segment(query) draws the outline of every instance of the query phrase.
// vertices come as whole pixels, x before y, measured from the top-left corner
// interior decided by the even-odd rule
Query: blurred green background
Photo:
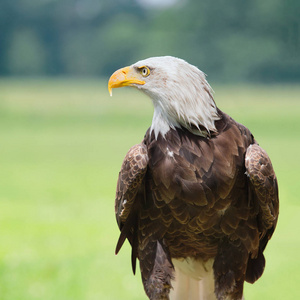
[[[1,0],[0,8],[0,300],[44,300],[145,299],[139,274],[134,277],[131,272],[128,242],[117,257],[113,253],[119,234],[114,215],[114,196],[117,177],[123,158],[130,147],[140,141],[151,122],[153,109],[150,100],[133,89],[114,90],[114,97],[110,98],[107,91],[108,76],[116,69],[146,57],[158,55],[171,55],[178,56],[197,66],[209,75],[208,79],[215,91],[215,99],[218,107],[249,128],[271,157],[279,182],[281,207],[278,227],[266,250],[267,267],[263,276],[255,285],[245,284],[245,299],[300,299],[300,293],[297,287],[300,277],[299,195],[300,101],[300,2],[291,0],[239,1],[119,0],[110,1],[90,0]]]
[[[180,57],[199,67],[214,80],[229,82],[234,81],[273,82],[300,82],[300,0],[213,0],[112,0],[0,0],[0,75],[61,75],[84,76],[107,76],[117,68],[147,57],[167,54]]]

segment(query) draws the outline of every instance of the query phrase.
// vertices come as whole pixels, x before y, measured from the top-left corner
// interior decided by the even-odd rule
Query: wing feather
[[[272,166],[271,160],[265,151],[258,144],[254,144],[249,146],[247,150],[245,159],[246,173],[249,178],[251,188],[254,192],[259,208],[259,213],[262,233],[271,229],[271,228],[275,228],[277,222],[279,209],[278,193],[278,189],[276,176]],[[271,236],[267,237],[270,238]]]
[[[265,265],[265,260],[263,252],[275,229],[277,222],[279,211],[278,188],[276,176],[270,159],[266,152],[257,144],[254,144],[249,146],[246,152],[245,161],[246,173],[249,179],[250,189],[252,192],[251,200],[258,208],[257,212],[258,216],[258,228],[260,233],[259,240],[259,248],[256,256],[252,257],[249,257],[246,274],[246,281],[253,283],[262,275]]]
[[[121,231],[119,239],[116,248],[116,254],[118,253],[127,237],[132,246],[132,264],[133,272],[135,272],[137,253],[137,231],[138,215],[140,200],[144,195],[144,177],[147,171],[148,159],[147,147],[143,142],[132,147],[128,152],[124,159],[119,175],[116,192],[115,203],[115,211],[117,222]]]
[[[117,185],[115,201],[115,210],[117,221],[120,227],[124,224],[130,213],[136,196],[140,189],[142,184],[143,179],[147,169],[148,161],[148,155],[146,146],[142,143],[134,146],[130,149],[125,157],[120,171],[118,180]]]

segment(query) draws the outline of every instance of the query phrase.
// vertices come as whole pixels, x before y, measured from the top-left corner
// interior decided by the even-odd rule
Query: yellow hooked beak
[[[118,70],[113,73],[110,78],[108,84],[108,90],[110,94],[111,97],[112,95],[112,89],[115,88],[119,88],[125,86],[130,86],[134,84],[137,84],[142,85],[146,82],[139,79],[138,80],[138,75],[139,75],[133,68],[129,66],[130,67],[125,67]]]

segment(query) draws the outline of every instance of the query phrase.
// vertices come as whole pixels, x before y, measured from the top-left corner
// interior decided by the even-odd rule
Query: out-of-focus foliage
[[[150,8],[142,4],[145,0],[116,0],[112,1],[96,0],[0,0],[0,75],[47,75],[106,76],[119,67],[135,62],[136,60],[156,55],[172,55],[181,57],[198,66],[209,75],[211,79],[226,81],[300,81],[300,0],[229,0],[200,1],[196,0],[176,1],[174,5],[160,9]]]

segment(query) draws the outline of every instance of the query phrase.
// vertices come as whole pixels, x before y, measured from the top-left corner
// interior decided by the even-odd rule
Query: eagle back
[[[180,257],[185,252],[190,256],[212,257],[216,254],[218,241],[225,235],[231,235],[244,234],[238,231],[242,220],[248,220],[251,214],[251,210],[248,204],[247,189],[247,177],[245,173],[244,159],[247,147],[253,142],[253,138],[249,130],[237,123],[224,113],[220,113],[222,117],[216,124],[218,132],[213,134],[208,138],[197,136],[184,129],[171,129],[163,138],[160,134],[157,139],[147,131],[144,141],[148,149],[149,162],[145,180],[146,190],[146,199],[141,214],[141,232],[147,228],[147,222],[153,227],[151,231],[153,235],[157,234],[158,240],[163,234],[172,257]]]

